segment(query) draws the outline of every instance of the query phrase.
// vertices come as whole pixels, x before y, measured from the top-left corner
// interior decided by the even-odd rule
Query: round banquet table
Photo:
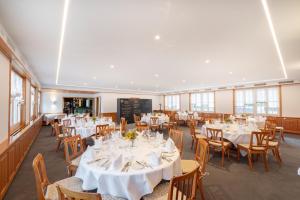
[[[220,124],[207,124],[202,126],[202,129],[201,134],[206,135],[207,135],[206,127],[207,128],[222,129],[223,133],[223,138],[228,140],[229,141],[236,147],[237,147],[237,144],[248,144],[250,143],[251,133],[254,131],[260,131],[256,126],[246,125],[240,125],[235,123],[233,124],[224,124],[218,123]],[[241,151],[242,156],[243,156],[247,155],[245,151]],[[255,143],[256,143],[256,138],[253,138]],[[210,137],[210,135],[207,136]]]
[[[158,121],[159,125],[160,125],[166,122],[169,122],[169,117],[166,115],[160,115],[162,116],[156,116],[157,117],[158,117]],[[146,122],[144,123],[150,124],[150,118],[152,117],[156,117],[151,115],[144,115],[143,117],[142,115],[141,122]]]
[[[171,178],[182,174],[180,158],[180,155],[177,149],[172,153],[168,153],[168,161],[164,159],[160,159],[160,164],[156,166],[152,166],[147,160],[147,156],[150,152],[164,149],[163,144],[157,139],[146,139],[140,136],[135,141],[135,146],[131,147],[128,141],[126,141],[120,138],[114,138],[96,145],[88,148],[82,156],[75,176],[81,179],[83,182],[82,188],[85,190],[90,190],[97,189],[97,193],[104,195],[110,195],[131,200],[139,200],[144,195],[152,193],[155,186],[159,184],[161,180],[170,180]],[[111,168],[111,161],[120,155],[122,155],[122,164],[116,169]],[[123,171],[124,167],[128,161],[131,161],[131,166],[128,171]],[[101,156],[103,160],[94,161]],[[145,166],[139,164],[141,163],[146,163]],[[107,163],[108,166],[103,166]],[[90,163],[92,159],[94,162]]]

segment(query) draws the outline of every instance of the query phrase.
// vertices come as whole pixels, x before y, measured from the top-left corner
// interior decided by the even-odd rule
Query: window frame
[[[192,112],[196,112],[211,113],[215,113],[216,109],[215,92],[216,91],[202,91],[204,92],[200,92],[190,93],[189,97],[190,109]],[[192,99],[193,101],[193,95],[199,95],[201,104],[200,106],[200,110],[196,109],[193,108],[193,104]],[[204,94],[207,95],[208,105],[208,110],[206,111],[205,112],[203,102],[204,98]],[[213,105],[213,109],[211,112],[210,108],[212,108],[209,106],[211,101],[210,100],[210,96],[212,93],[213,101],[212,99]]]
[[[10,101],[10,109],[9,113],[10,113],[9,119],[10,135],[12,135],[14,134],[25,126],[26,116],[26,77],[16,70],[12,68],[11,67],[10,80],[10,95],[9,93]],[[21,104],[20,113],[20,122],[14,124],[10,124],[12,123],[13,111],[14,107],[12,107],[13,102],[12,99],[12,77],[13,73],[14,73],[22,79],[22,95],[23,103]]]
[[[254,115],[271,116],[281,116],[281,87],[279,86],[268,86],[264,87],[255,87],[251,88],[235,89],[234,92],[234,114],[250,114]],[[252,91],[252,102],[253,109],[252,107],[253,112],[237,112],[238,108],[237,103],[238,105],[237,98],[237,92],[241,92],[248,91],[246,90]],[[277,91],[277,97],[278,97],[277,101],[273,101],[271,102],[275,102],[279,105],[278,106],[274,108],[277,108],[277,112],[276,114],[270,113],[270,107],[269,105],[271,101],[269,100],[270,96],[269,93],[270,89],[276,89]],[[263,91],[266,100],[264,102],[262,101],[258,101],[258,92],[260,92]],[[260,112],[261,109],[266,111],[264,113]],[[259,104],[264,104],[264,106],[259,106]],[[244,97],[244,102],[245,102],[245,98]],[[245,104],[244,105],[243,107],[245,107]]]
[[[37,110],[37,87],[35,85],[31,84],[30,85],[30,111],[29,109],[30,115],[30,121],[32,121],[36,119],[37,117],[37,112],[36,114]],[[34,88],[34,96],[33,111],[32,109],[32,88]]]
[[[171,95],[165,95],[164,98],[164,110],[176,111],[180,111],[181,107],[181,98],[180,94],[173,94]],[[167,104],[167,98],[170,97],[176,97],[174,96],[178,97],[178,105],[176,109],[172,108],[170,108]],[[172,105],[171,107],[173,107]]]

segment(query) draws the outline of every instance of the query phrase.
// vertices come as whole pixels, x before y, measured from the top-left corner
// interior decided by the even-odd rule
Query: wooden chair
[[[97,193],[79,192],[73,191],[63,187],[63,186],[58,185],[56,186],[58,193],[58,200],[102,200],[101,195]]]
[[[136,122],[141,120],[141,117],[135,114],[134,115],[134,123],[136,123]]]
[[[280,149],[279,151],[280,143],[280,138],[278,141],[275,136],[276,136],[276,129],[274,128],[272,129],[265,129],[262,131],[270,133],[269,134],[268,141],[269,139],[268,144],[268,150],[271,150],[273,154],[273,155],[276,159],[277,160],[279,165],[281,165],[282,161],[280,154]]]
[[[61,129],[58,122],[55,122],[54,125],[55,134],[57,142],[56,152],[57,151],[58,151],[60,147],[62,142],[65,137],[63,133],[61,133]]]
[[[277,133],[279,133],[279,138],[283,141],[285,141],[284,136],[284,128],[280,126],[277,126],[276,120],[268,119],[267,119],[265,123],[265,129],[275,129],[275,133],[279,132]]]
[[[109,129],[109,124],[105,124],[101,125],[97,125],[96,128],[96,133],[95,135],[96,139],[97,139],[102,136],[104,137],[110,134],[111,132],[110,127]]]
[[[262,132],[264,131],[260,132],[253,132],[251,133],[250,142],[249,144],[238,144],[237,147],[237,157],[239,161],[240,159],[240,150],[242,150],[247,151],[248,155],[248,160],[250,169],[252,170],[253,168],[252,159],[252,155],[254,154],[258,155],[262,155],[263,157],[265,168],[266,171],[268,171],[267,155],[267,151],[269,147],[269,133],[267,132]],[[254,140],[254,139],[256,139],[256,144]]]
[[[152,116],[151,118],[150,116],[150,129],[153,131],[158,131],[159,129],[159,118],[157,117]]]
[[[71,119],[64,119],[66,120],[62,120],[63,125],[64,127],[68,127],[71,126]]]
[[[54,199],[58,199],[58,193],[57,195],[56,185],[58,184],[68,188],[72,188],[72,190],[77,191],[82,191],[81,184],[82,186],[82,181],[78,178],[74,177],[70,177],[59,181],[52,184],[49,181],[46,170],[45,162],[43,157],[40,153],[34,158],[32,166],[34,171],[36,185],[37,195],[37,199],[39,200]]]
[[[191,124],[193,120],[194,122],[194,114],[190,113],[189,113],[187,117],[187,122],[186,120],[187,126],[190,126],[190,122]]]
[[[209,147],[213,149],[213,153],[217,150],[221,150],[222,154],[221,166],[223,167],[224,165],[224,158],[226,152],[227,154],[229,159],[229,152],[231,144],[230,142],[224,141],[223,135],[223,131],[220,129],[207,128],[207,136],[209,144]]]
[[[119,128],[122,134],[126,132],[127,130],[127,120],[123,117],[121,117],[120,126],[120,128]]]
[[[200,139],[207,139],[207,137],[203,135],[199,132],[196,132],[197,121],[195,120],[194,120],[190,122],[190,132],[192,139],[191,149],[193,149],[194,143],[196,143],[195,148],[196,150],[197,148],[197,143],[198,145],[197,140]]]
[[[169,132],[169,137],[174,141],[175,145],[179,151],[180,153],[181,158],[183,154],[183,131],[179,130],[171,129]]]
[[[64,141],[64,146],[65,158],[67,165],[68,175],[71,176],[73,175],[73,172],[75,172],[79,165],[80,160],[82,155],[84,151],[84,145],[80,135],[74,135],[76,136],[65,138]]]
[[[203,184],[202,181],[202,177],[206,175],[206,165],[208,160],[209,154],[209,146],[207,141],[203,139],[199,139],[198,141],[197,139],[197,146],[195,156],[195,160],[181,160],[181,165],[183,173],[188,173],[192,171],[196,168],[199,167],[199,175],[197,179],[197,185],[200,191],[201,197],[202,200],[204,200],[205,199],[204,194]]]
[[[136,123],[136,130],[140,132],[144,131],[145,130],[149,130],[149,126],[147,124],[143,123],[140,121],[136,121],[135,125]]]
[[[171,200],[194,200],[196,195],[197,180],[198,172],[199,168],[195,168],[194,170],[188,173],[184,174],[180,176],[174,177],[171,179],[170,183],[162,183],[155,187],[155,188],[152,194],[147,195],[142,198],[145,200],[160,200],[164,199]]]

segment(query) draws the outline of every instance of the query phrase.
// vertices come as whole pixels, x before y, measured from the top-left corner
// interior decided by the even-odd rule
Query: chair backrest
[[[200,167],[199,168],[201,174],[204,174],[206,170],[206,164],[208,160],[209,156],[209,146],[207,141],[203,139],[198,139],[198,142],[195,154],[195,160],[197,160],[199,164]]]
[[[45,200],[45,196],[44,195],[48,185],[50,184],[47,175],[46,168],[44,159],[41,153],[40,153],[36,155],[33,161],[32,167],[33,167],[35,178],[37,193],[38,200]]]
[[[64,139],[64,149],[66,162],[69,163],[74,159],[79,156],[84,152],[84,149],[83,142],[80,135],[74,135],[76,136],[69,137]]]
[[[195,199],[197,184],[198,167],[191,172],[190,172],[183,175],[172,178],[169,186],[168,199],[169,200],[193,200]]]
[[[123,133],[124,132],[127,130],[127,122],[125,118],[123,117],[121,117],[120,126],[120,127]]]
[[[74,135],[76,135],[76,128],[74,127],[63,127],[63,136],[66,137],[70,137]]]
[[[179,114],[177,113],[175,113],[174,117],[175,121],[178,121],[179,119]]]
[[[96,128],[96,138],[98,138],[102,136],[106,136],[106,135],[110,134],[111,130],[109,128],[109,124],[104,124],[100,125],[97,125]]]
[[[66,119],[61,122],[63,122],[63,126],[66,127],[71,126],[71,119]]]
[[[134,115],[134,120],[135,124],[136,122],[141,120],[141,117],[135,114]]]
[[[170,129],[169,133],[169,137],[173,140],[176,146],[180,152],[181,156],[182,155],[183,147],[183,131],[180,130]]]
[[[147,130],[149,130],[149,126],[147,125],[143,125],[139,124],[141,125],[136,125],[136,130],[140,132]]]
[[[249,149],[254,150],[260,149],[263,150],[267,150],[268,148],[269,141],[269,137],[270,133],[266,131],[262,131],[260,132],[253,132],[251,133]],[[256,139],[256,142],[253,140]]]
[[[209,140],[211,140],[218,143],[222,144],[223,147],[223,133],[222,129],[207,128],[206,131],[207,129],[207,137],[211,139]]]
[[[190,134],[193,136],[197,135],[196,134],[195,130],[196,132],[195,128],[196,130],[197,121],[195,120],[191,120],[189,125],[190,125],[189,129],[190,127]]]
[[[54,122],[53,126],[54,128],[56,138],[57,136],[58,138],[61,132],[60,130],[61,130],[58,122]]]
[[[194,118],[194,114],[189,113],[187,117],[188,120],[193,120]]]
[[[160,119],[157,117],[152,116],[151,118],[150,116],[150,125],[158,125],[159,124],[158,120]]]
[[[101,195],[97,193],[80,192],[72,191],[59,185],[57,185],[56,188],[57,188],[59,200],[102,200]]]

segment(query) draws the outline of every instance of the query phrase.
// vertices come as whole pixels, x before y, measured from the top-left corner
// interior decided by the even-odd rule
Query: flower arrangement
[[[232,123],[232,120],[229,118],[227,118],[223,121],[226,123]]]
[[[129,130],[125,135],[125,139],[131,140],[135,140],[137,136],[137,134],[136,130]]]
[[[97,119],[94,115],[92,118],[93,123],[95,124],[95,123]]]

